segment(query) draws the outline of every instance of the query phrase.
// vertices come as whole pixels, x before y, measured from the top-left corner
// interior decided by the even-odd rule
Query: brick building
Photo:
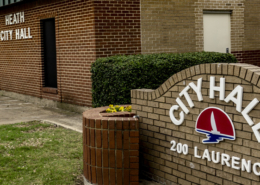
[[[0,32],[1,40],[0,49],[1,53],[0,62],[0,90],[47,99],[84,106],[91,106],[91,80],[90,67],[96,58],[109,56],[117,54],[127,54],[173,52],[190,52],[208,50],[224,52],[227,50],[232,53],[241,61],[259,65],[260,51],[260,41],[258,32],[260,28],[259,19],[259,11],[260,5],[257,0],[246,1],[242,0],[223,1],[213,0],[122,0],[38,0],[0,0]],[[220,35],[215,34],[211,37],[212,31],[220,32],[213,27],[222,28],[226,32]],[[225,25],[220,24],[225,21]]]
[[[2,40],[0,46],[1,55],[0,60],[0,90],[4,90],[37,97],[84,106],[91,106],[91,80],[90,67],[97,57],[104,57],[117,54],[133,54],[141,52],[140,33],[140,7],[139,0],[102,1],[82,0],[26,0],[0,7],[0,28]],[[26,29],[26,35],[21,37],[21,39],[16,39],[16,29]],[[20,13],[24,14],[24,20],[18,22],[13,20],[15,16],[18,21],[21,18]],[[6,23],[6,15],[11,15],[11,20]],[[30,34],[32,38],[24,38],[28,36],[28,28],[30,28]],[[12,40],[10,34],[5,30],[12,30]],[[52,62],[52,64],[48,64],[48,60]],[[1,0],[0,5],[5,3]],[[7,41],[5,35],[9,36]]]

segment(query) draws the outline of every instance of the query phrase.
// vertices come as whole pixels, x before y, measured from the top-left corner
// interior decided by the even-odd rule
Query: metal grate
[[[0,7],[8,5],[22,1],[24,0],[0,0]]]
[[[203,10],[203,13],[206,14],[232,14],[232,10]]]

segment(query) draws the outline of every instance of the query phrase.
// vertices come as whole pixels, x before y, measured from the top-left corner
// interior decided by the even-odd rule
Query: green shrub
[[[93,63],[91,69],[92,77],[92,103],[94,107],[106,106],[110,104],[129,104],[131,101],[130,94],[130,90],[143,88],[150,89],[156,89],[174,74],[192,66],[204,63],[232,63],[237,62],[236,58],[230,54],[207,52],[198,52],[194,53],[158,54],[120,56],[120,55],[97,59],[95,63]]]

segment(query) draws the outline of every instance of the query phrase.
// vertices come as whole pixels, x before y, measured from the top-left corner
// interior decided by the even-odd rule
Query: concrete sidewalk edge
[[[72,130],[77,132],[82,133],[82,131],[73,127],[65,125],[66,124],[62,124],[54,121],[44,120],[38,120],[46,123],[47,123],[56,125],[64,128]]]
[[[81,106],[65,103],[63,103],[55,101],[42,98],[34,97],[29,95],[25,95],[13,92],[6,91],[2,90],[0,90],[0,96],[5,96],[13,98],[27,102],[32,103],[38,106],[53,108],[58,108],[66,110],[73,112],[79,113],[83,113],[85,111],[89,109],[91,109],[91,107],[87,107]]]

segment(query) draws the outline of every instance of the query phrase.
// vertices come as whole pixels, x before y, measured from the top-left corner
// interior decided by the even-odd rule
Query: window
[[[56,19],[53,18],[49,19],[41,20],[42,42],[43,65],[44,75],[43,80],[44,87],[48,87],[57,88],[57,75],[56,56],[56,45],[55,26],[55,20]]]

